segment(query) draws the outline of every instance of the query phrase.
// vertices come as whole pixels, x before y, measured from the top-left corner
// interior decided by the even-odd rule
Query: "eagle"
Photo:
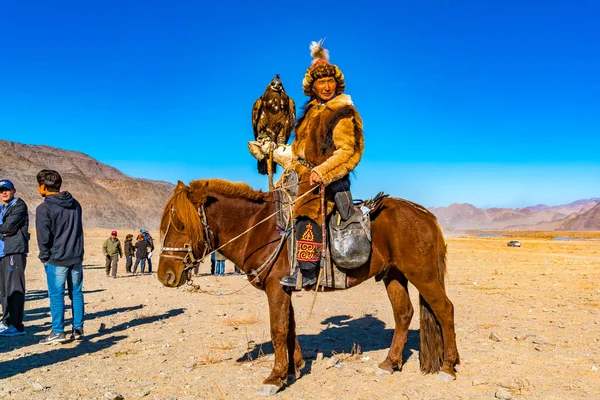
[[[262,96],[255,101],[252,111],[252,124],[255,140],[261,142],[270,141],[275,144],[280,145],[286,145],[294,126],[296,113],[294,101],[286,93],[278,73],[266,88]],[[276,165],[273,161],[272,156],[258,161],[258,172],[264,175],[269,174],[269,182],[271,187],[272,181],[272,173],[275,172]]]

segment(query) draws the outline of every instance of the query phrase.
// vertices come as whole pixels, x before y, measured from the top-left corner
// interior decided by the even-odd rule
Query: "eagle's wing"
[[[295,103],[291,97],[288,97],[288,108],[286,111],[286,120],[283,128],[281,132],[284,136],[285,142],[283,143],[287,143],[290,137],[294,127],[296,118],[296,112]]]
[[[262,95],[260,98],[256,100],[253,106],[252,113],[252,124],[254,135],[255,140],[257,139],[258,135],[258,124],[260,117],[262,109]]]

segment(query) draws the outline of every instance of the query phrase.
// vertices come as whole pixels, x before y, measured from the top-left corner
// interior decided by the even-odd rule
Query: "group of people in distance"
[[[84,239],[81,205],[68,191],[61,192],[62,178],[57,171],[44,169],[37,174],[38,191],[44,200],[36,209],[36,232],[39,251],[38,257],[44,266],[46,275],[51,318],[51,332],[40,341],[41,344],[63,343],[69,340],[81,340],[84,335],[84,318],[83,273]],[[10,180],[0,180],[0,302],[2,306],[2,316],[0,324],[0,336],[9,337],[25,335],[26,331],[23,322],[26,287],[25,272],[30,236],[29,231],[29,217],[27,205],[22,199],[16,196],[16,188]],[[66,336],[64,326],[64,300],[65,284],[72,303],[73,327],[70,337]]]
[[[106,261],[105,266],[106,272],[106,276],[116,278],[117,276],[118,259],[124,255],[126,259],[126,273],[135,275],[139,264],[142,275],[145,271],[146,260],[148,263],[148,269],[147,273],[152,274],[152,264],[151,259],[154,248],[153,238],[148,231],[141,228],[137,238],[136,243],[133,243],[134,234],[127,234],[125,240],[124,246],[122,246],[120,241],[117,236],[118,231],[112,231],[110,237],[105,240],[102,249]],[[132,262],[135,255],[135,264]]]

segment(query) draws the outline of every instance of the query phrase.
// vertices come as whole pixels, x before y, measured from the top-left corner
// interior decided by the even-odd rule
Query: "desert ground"
[[[551,235],[523,236],[516,232],[509,237],[458,235],[448,237],[448,295],[454,303],[458,346],[461,358],[456,381],[444,382],[419,372],[418,299],[416,290],[411,288],[415,313],[404,352],[403,369],[388,376],[377,375],[377,364],[384,359],[393,334],[393,318],[383,283],[371,280],[351,290],[318,294],[312,316],[308,316],[313,292],[293,293],[300,341],[307,363],[302,376],[273,397],[283,399],[479,399],[505,398],[522,399],[600,399],[600,239],[555,240]],[[233,266],[227,262],[227,277],[210,277],[208,265],[203,265],[195,282],[213,295],[163,287],[153,275],[126,276],[123,259],[119,264],[119,279],[105,277],[101,245],[109,231],[87,229],[85,267],[86,341],[47,346],[36,344],[51,329],[44,271],[38,259],[34,240],[27,267],[26,336],[0,339],[0,399],[237,399],[256,398],[263,379],[269,375],[273,359],[265,294],[249,286],[244,277],[232,274]],[[521,240],[522,248],[506,247],[508,240]],[[70,307],[67,307],[67,330],[70,330]],[[155,271],[159,259],[153,256]],[[334,365],[333,354],[339,362]]]

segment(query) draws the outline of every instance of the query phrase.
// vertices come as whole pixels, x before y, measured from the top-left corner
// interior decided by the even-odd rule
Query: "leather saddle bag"
[[[354,214],[348,219],[344,221],[339,215],[337,209],[331,216],[329,220],[329,247],[332,260],[338,267],[348,269],[354,269],[363,265],[368,261],[371,251],[371,224],[369,212],[365,216],[361,210],[355,210]]]

